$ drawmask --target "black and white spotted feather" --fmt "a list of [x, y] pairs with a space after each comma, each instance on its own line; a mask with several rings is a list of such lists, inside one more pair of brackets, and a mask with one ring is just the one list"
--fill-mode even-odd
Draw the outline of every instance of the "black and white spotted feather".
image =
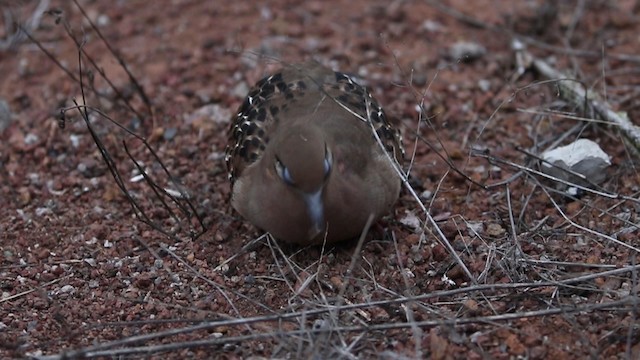
[[[343, 73], [332, 71], [313, 61], [296, 67], [290, 66], [257, 82], [248, 94], [231, 123], [225, 158], [230, 179], [232, 183], [240, 176], [246, 167], [259, 160], [269, 143], [271, 134], [281, 126], [287, 126], [288, 119], [305, 112], [313, 111], [313, 109], [299, 109], [301, 101], [308, 100], [308, 96], [321, 97], [325, 96], [334, 101], [351, 113], [358, 119], [372, 125], [387, 152], [400, 163], [404, 155], [400, 132], [388, 121], [382, 108], [366, 88], [360, 85], [351, 77]], [[314, 102], [306, 104], [311, 107]]]

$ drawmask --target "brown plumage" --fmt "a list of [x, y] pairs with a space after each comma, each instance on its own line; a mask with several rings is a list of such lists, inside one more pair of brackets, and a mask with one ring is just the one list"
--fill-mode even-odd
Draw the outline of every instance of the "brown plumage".
[[[400, 163], [403, 157], [399, 131], [388, 122], [382, 109], [368, 91], [347, 75], [332, 71], [315, 62], [287, 66], [279, 72], [261, 80], [252, 88], [232, 121], [226, 155], [226, 160], [232, 187], [231, 205], [247, 220], [281, 240], [305, 245], [344, 240], [359, 236], [371, 214], [376, 219], [389, 211], [398, 198], [401, 182], [384, 150]], [[385, 149], [381, 150], [374, 133], [374, 128]]]

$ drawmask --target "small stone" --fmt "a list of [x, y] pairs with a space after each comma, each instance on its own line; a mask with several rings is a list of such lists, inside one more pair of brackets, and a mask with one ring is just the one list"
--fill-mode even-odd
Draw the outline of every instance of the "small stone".
[[480, 79], [478, 82], [478, 87], [484, 92], [486, 92], [490, 90], [491, 83], [489, 80], [485, 79]]
[[86, 258], [84, 259], [83, 260], [83, 261], [90, 265], [92, 267], [96, 267], [97, 264], [95, 259], [93, 258]]
[[[542, 171], [554, 177], [584, 186], [589, 186], [591, 183], [598, 184], [605, 180], [607, 176], [605, 169], [611, 165], [611, 157], [602, 150], [598, 144], [591, 140], [587, 139], [579, 139], [570, 144], [544, 152], [541, 157], [546, 161], [542, 163]], [[576, 173], [581, 174], [584, 178], [571, 174], [563, 169], [568, 169]]]
[[211, 121], [211, 120], [215, 123], [223, 124], [229, 122], [231, 117], [231, 113], [230, 109], [221, 105], [217, 104], [209, 104], [204, 106], [197, 109], [193, 112], [184, 116], [184, 119], [187, 124], [199, 124], [202, 120]]
[[484, 223], [480, 221], [476, 221], [478, 222], [469, 222], [466, 224], [467, 228], [469, 231], [469, 235], [472, 236], [482, 233], [484, 229]]
[[249, 87], [247, 83], [243, 81], [239, 83], [232, 89], [232, 91], [231, 92], [233, 96], [240, 98], [244, 97], [249, 91]]
[[94, 159], [87, 159], [78, 164], [76, 168], [84, 177], [90, 179], [98, 177], [104, 175], [106, 171], [106, 167], [102, 167], [100, 163], [99, 163]]
[[0, 133], [1, 133], [9, 126], [12, 121], [12, 114], [9, 105], [5, 100], [0, 98]]
[[407, 211], [405, 216], [399, 220], [401, 224], [402, 224], [414, 230], [416, 230], [421, 228], [421, 224], [420, 220], [413, 212]]
[[100, 14], [97, 18], [96, 20], [96, 24], [100, 27], [104, 27], [110, 24], [110, 17], [104, 14]]
[[48, 258], [50, 255], [50, 251], [47, 249], [43, 249], [45, 248], [41, 249], [36, 253], [37, 258], [40, 260], [42, 260]]
[[52, 210], [46, 207], [38, 207], [40, 208], [36, 208], [35, 212], [37, 217], [42, 217], [46, 215], [50, 215], [53, 214]]
[[486, 48], [479, 43], [471, 42], [460, 41], [452, 45], [449, 50], [449, 55], [451, 59], [467, 62], [471, 62], [480, 58], [486, 54]]
[[478, 310], [478, 302], [472, 299], [466, 299], [463, 304], [469, 310], [474, 312]]
[[24, 143], [28, 146], [36, 144], [39, 140], [39, 139], [38, 135], [32, 133], [28, 133], [25, 137], [24, 139]]
[[486, 234], [493, 237], [498, 237], [502, 236], [505, 232], [505, 229], [501, 226], [498, 224], [492, 223], [487, 226]]
[[342, 278], [339, 276], [332, 276], [330, 279], [331, 284], [336, 288], [334, 289], [339, 289], [342, 287], [343, 283]]
[[425, 20], [422, 24], [422, 28], [428, 32], [440, 32], [443, 28], [442, 24], [436, 21], [429, 20]]
[[176, 136], [177, 132], [177, 128], [173, 127], [165, 129], [165, 130], [163, 134], [163, 137], [165, 141], [169, 141], [173, 139]]
[[67, 293], [71, 294], [75, 293], [75, 289], [73, 286], [69, 285], [64, 285], [61, 289], [60, 287], [59, 293]]

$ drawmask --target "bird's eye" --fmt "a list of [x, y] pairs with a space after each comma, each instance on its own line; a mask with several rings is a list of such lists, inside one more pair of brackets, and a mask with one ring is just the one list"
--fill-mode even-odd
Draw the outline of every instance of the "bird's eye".
[[276, 158], [275, 165], [276, 172], [278, 175], [285, 183], [286, 184], [291, 186], [295, 184], [288, 169], [286, 166], [284, 166], [280, 160]]
[[325, 179], [328, 177], [331, 171], [332, 167], [333, 158], [331, 153], [329, 149], [325, 147], [324, 171], [324, 175]]

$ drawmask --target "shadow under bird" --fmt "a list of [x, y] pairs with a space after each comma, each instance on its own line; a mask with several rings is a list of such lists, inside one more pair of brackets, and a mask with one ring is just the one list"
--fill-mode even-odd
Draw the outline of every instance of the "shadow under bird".
[[[380, 106], [367, 90], [348, 75], [330, 70], [316, 62], [307, 63], [286, 66], [278, 72], [262, 79], [252, 88], [232, 121], [226, 153], [226, 162], [232, 186], [231, 205], [247, 220], [282, 241], [304, 245], [328, 243], [350, 239], [360, 235], [370, 217], [377, 219], [389, 211], [398, 198], [402, 182], [394, 168], [393, 159], [400, 164], [404, 155], [399, 131], [390, 124]], [[375, 132], [383, 146], [378, 143]]]

